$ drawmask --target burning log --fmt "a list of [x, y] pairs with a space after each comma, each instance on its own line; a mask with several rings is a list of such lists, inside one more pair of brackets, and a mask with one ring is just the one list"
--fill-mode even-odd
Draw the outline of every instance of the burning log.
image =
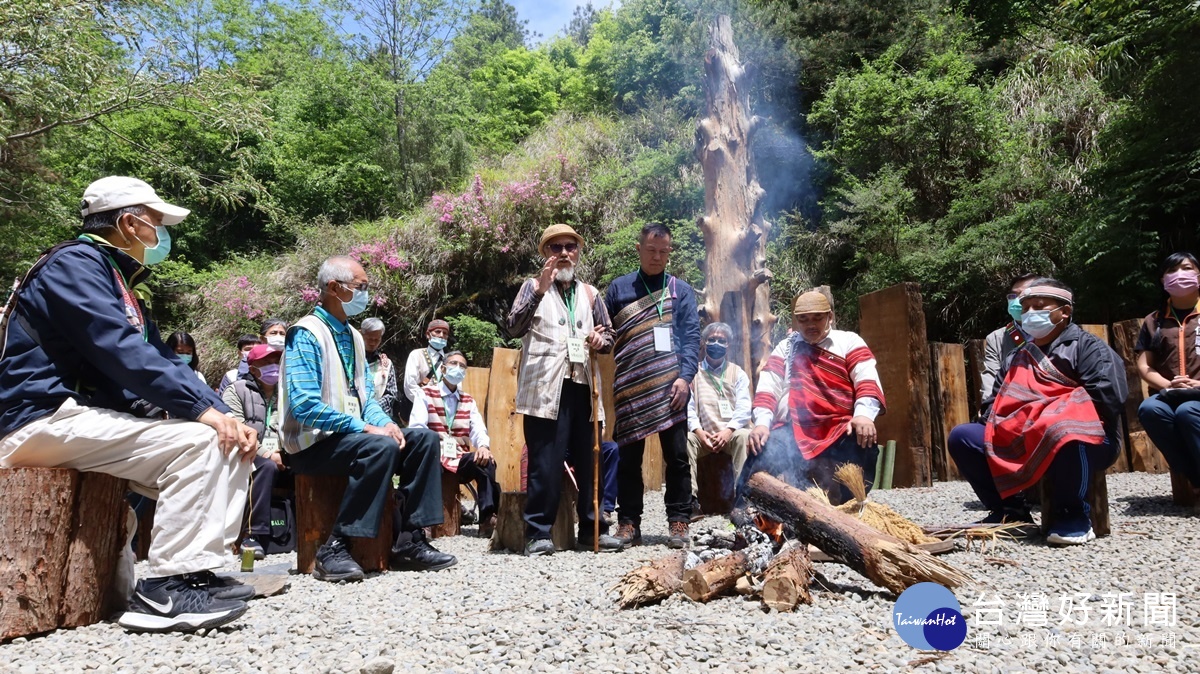
[[694, 601], [705, 603], [717, 597], [733, 592], [738, 579], [747, 573], [748, 556], [743, 552], [739, 551], [711, 560], [684, 572], [683, 579], [683, 592]]
[[819, 502], [803, 492], [762, 471], [752, 476], [749, 481], [748, 499], [768, 516], [783, 523], [803, 541], [811, 542], [835, 559], [849, 566], [878, 585], [898, 594], [908, 587], [920, 582], [936, 582], [951, 588], [971, 582], [970, 576], [912, 545], [877, 531], [856, 519]]
[[620, 592], [619, 604], [621, 608], [626, 609], [658, 603], [680, 589], [684, 572], [685, 553], [681, 552], [656, 560], [648, 565], [637, 568], [627, 573], [614, 588]]
[[784, 548], [770, 563], [764, 575], [761, 592], [763, 603], [768, 607], [783, 612], [792, 611], [799, 603], [812, 604], [812, 597], [809, 588], [813, 575], [813, 569], [806, 545], [802, 544]]

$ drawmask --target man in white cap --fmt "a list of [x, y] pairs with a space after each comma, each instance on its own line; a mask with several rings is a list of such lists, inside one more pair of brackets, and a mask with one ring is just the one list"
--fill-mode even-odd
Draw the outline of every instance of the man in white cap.
[[739, 477], [738, 500], [744, 499], [748, 477], [759, 470], [784, 475], [787, 482], [802, 489], [814, 484], [826, 492], [834, 506], [850, 499], [849, 489], [834, 480], [833, 473], [842, 464], [853, 463], [861, 466], [868, 489], [873, 483], [877, 454], [875, 418], [884, 411], [884, 398], [874, 355], [857, 333], [832, 329], [833, 313], [829, 300], [821, 292], [811, 291], [798, 295], [793, 302], [792, 332], [773, 350], [760, 376], [753, 403], [754, 428], [749, 441], [750, 456]]
[[[227, 511], [244, 507], [250, 467], [258, 446], [254, 430], [226, 415], [230, 409], [164, 345], [137, 292], [150, 274], [148, 266], [164, 260], [171, 246], [167, 226], [179, 223], [190, 211], [163, 201], [148, 184], [132, 177], [107, 177], [89, 185], [81, 202], [82, 235], [52, 248], [29, 271], [15, 295], [0, 358], [0, 466], [62, 467], [109, 474], [129, 481], [131, 490], [158, 500], [146, 576], [139, 581], [119, 624], [133, 631], [188, 631], [226, 624], [243, 614], [254, 589], [211, 574], [225, 562], [225, 541], [236, 538], [239, 518], [227, 518]], [[169, 413], [170, 420], [140, 418], [131, 412], [139, 398]]]

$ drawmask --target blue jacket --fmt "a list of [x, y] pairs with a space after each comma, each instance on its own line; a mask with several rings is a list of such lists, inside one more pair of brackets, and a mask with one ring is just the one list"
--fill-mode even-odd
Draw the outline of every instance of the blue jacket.
[[[0, 362], [0, 438], [55, 411], [68, 397], [88, 406], [126, 412], [140, 398], [168, 412], [172, 417], [195, 420], [211, 406], [224, 414], [228, 409], [162, 341], [156, 327], [147, 319], [145, 334], [128, 320], [121, 287], [113, 271], [118, 269], [131, 288], [145, 281], [150, 273], [146, 267], [115, 247], [83, 240], [54, 252], [22, 289], [8, 328], [6, 354]], [[146, 316], [146, 308], [142, 300], [136, 300]]]

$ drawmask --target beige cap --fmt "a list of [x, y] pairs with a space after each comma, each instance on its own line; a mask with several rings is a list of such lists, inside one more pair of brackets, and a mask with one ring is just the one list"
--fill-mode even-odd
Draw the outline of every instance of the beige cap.
[[547, 253], [546, 247], [549, 242], [554, 239], [561, 236], [569, 236], [573, 237], [581, 248], [583, 247], [583, 239], [571, 226], [564, 224], [553, 224], [545, 229], [541, 237], [538, 248], [539, 253], [544, 257], [549, 257]]
[[144, 206], [162, 215], [162, 224], [167, 226], [178, 224], [191, 212], [187, 209], [170, 204], [161, 199], [150, 185], [139, 179], [121, 176], [109, 176], [93, 182], [85, 190], [81, 204], [81, 216], [86, 216], [97, 213], [138, 205]]
[[811, 313], [824, 313], [831, 312], [832, 308], [828, 299], [824, 294], [816, 291], [811, 291], [800, 294], [796, 297], [793, 303], [792, 314], [794, 316]]

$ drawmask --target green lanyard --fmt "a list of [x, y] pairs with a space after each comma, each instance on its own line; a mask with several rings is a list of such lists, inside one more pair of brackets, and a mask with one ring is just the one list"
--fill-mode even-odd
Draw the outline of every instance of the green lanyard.
[[[710, 370], [706, 368], [702, 368], [706, 376], [717, 391], [722, 400], [728, 400], [725, 393], [722, 378], [714, 377]], [[722, 375], [726, 366], [723, 364], [721, 371], [717, 374]]]
[[337, 339], [337, 331], [331, 323], [321, 314], [316, 314], [327, 326], [330, 330], [332, 334], [334, 343], [340, 360], [343, 366], [350, 392], [357, 394], [357, 391], [353, 374], [355, 370], [356, 360], [352, 345], [348, 361], [346, 355], [342, 353], [340, 346], [340, 340]]
[[[656, 308], [660, 321], [662, 323], [664, 312], [664, 305], [667, 294], [667, 284], [669, 277], [664, 275], [660, 298], [657, 303]], [[648, 294], [652, 296], [653, 292], [649, 288], [648, 284], [640, 269], [638, 274]]]
[[564, 302], [568, 315], [567, 321], [571, 336], [574, 337], [576, 333], [575, 328], [575, 298], [574, 285], [572, 285], [569, 294], [560, 288], [559, 290]]
[[271, 430], [271, 420], [273, 409], [274, 396], [272, 396], [272, 400], [266, 402], [266, 416], [264, 426], [263, 437], [266, 438], [272, 435]]

